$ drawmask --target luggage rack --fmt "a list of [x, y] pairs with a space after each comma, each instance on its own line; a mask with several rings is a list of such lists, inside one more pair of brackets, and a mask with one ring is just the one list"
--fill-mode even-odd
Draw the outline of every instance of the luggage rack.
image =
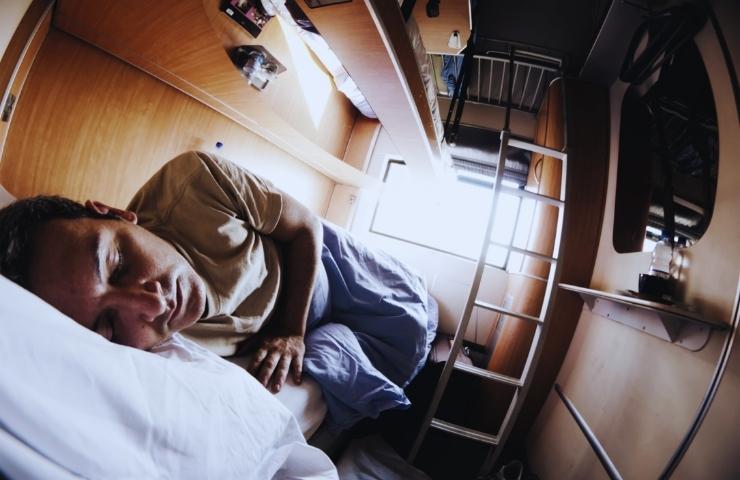
[[[512, 78], [513, 86], [512, 107], [526, 112], [537, 113], [548, 85], [558, 76], [563, 63], [553, 57], [536, 55], [530, 52], [518, 51], [517, 57], [513, 59], [514, 66]], [[506, 53], [490, 50], [481, 55], [473, 55], [474, 63], [471, 73], [471, 80], [467, 87], [466, 94], [466, 102], [486, 105], [505, 106], [506, 102], [504, 87], [507, 83], [508, 78], [507, 69], [510, 59]], [[438, 94], [440, 93], [439, 81], [443, 80], [438, 69], [443, 63], [443, 57], [450, 57], [450, 55], [430, 53], [428, 58], [433, 70]], [[462, 60], [462, 55], [454, 55], [452, 60], [456, 67]], [[452, 96], [452, 92], [447, 91], [447, 95]]]
[[[444, 366], [425, 416], [407, 459], [411, 464], [415, 460], [430, 428], [436, 429], [464, 438], [490, 445], [489, 453], [480, 471], [482, 475], [488, 474], [493, 468], [502, 449], [498, 448], [506, 443], [529, 390], [543, 345], [554, 304], [552, 297], [558, 285], [560, 270], [558, 261], [562, 247], [561, 242], [565, 210], [567, 153], [533, 143], [510, 138], [511, 133], [509, 129], [513, 80], [512, 69], [514, 62], [508, 62], [509, 71], [508, 94], [504, 127], [500, 134], [500, 144], [489, 219], [486, 227], [483, 245], [478, 258], [472, 283], [464, 309], [454, 337], [449, 357], [454, 360], [462, 347], [465, 333], [475, 307], [497, 312], [503, 315], [522, 319], [534, 323], [536, 328], [521, 377], [512, 377], [449, 359]], [[507, 249], [507, 258], [512, 251], [551, 264], [543, 302], [538, 316], [529, 315], [478, 300], [478, 292], [487, 262], [487, 254], [491, 245]], [[486, 380], [515, 387], [515, 392], [498, 431], [494, 434], [454, 424], [436, 417], [436, 413], [454, 369], [459, 370]], [[491, 236], [501, 193], [533, 200], [559, 208], [552, 256], [491, 241]], [[560, 192], [559, 199], [528, 191], [503, 186], [504, 165], [508, 147], [517, 148], [559, 159], [562, 163]], [[462, 80], [456, 89], [458, 94], [462, 92], [462, 104], [467, 81]], [[448, 118], [449, 123], [456, 99], [454, 98]], [[516, 53], [512, 49], [511, 59]]]

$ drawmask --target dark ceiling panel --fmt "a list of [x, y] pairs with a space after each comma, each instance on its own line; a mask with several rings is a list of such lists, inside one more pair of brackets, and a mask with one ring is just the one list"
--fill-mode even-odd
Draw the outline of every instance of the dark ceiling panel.
[[[480, 36], [488, 38], [532, 46], [545, 51], [564, 56], [566, 61], [566, 73], [576, 75], [586, 59], [612, 0], [480, 0], [475, 18]], [[485, 42], [479, 42], [478, 51], [482, 53], [487, 49]]]

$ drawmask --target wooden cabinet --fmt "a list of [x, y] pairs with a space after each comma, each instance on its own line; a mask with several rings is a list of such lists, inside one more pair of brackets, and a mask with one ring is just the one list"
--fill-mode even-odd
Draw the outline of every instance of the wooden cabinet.
[[[366, 175], [341, 160], [352, 132], [357, 112], [345, 97], [337, 91], [330, 76], [314, 59], [292, 29], [276, 18], [272, 19], [256, 40], [219, 10], [217, 0], [183, 0], [176, 2], [153, 2], [142, 0], [122, 2], [114, 0], [60, 0], [56, 8], [54, 26], [92, 44], [154, 76], [200, 101], [249, 129], [338, 182], [356, 186], [363, 186], [373, 183]], [[276, 78], [261, 92], [251, 87], [232, 64], [228, 56], [229, 49], [241, 44], [258, 44], [264, 46], [287, 67], [287, 71]]]

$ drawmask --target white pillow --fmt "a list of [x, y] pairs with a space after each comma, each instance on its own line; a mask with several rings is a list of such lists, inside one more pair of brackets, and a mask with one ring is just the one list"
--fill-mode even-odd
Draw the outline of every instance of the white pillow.
[[[178, 335], [152, 353], [113, 344], [76, 323], [33, 295], [0, 276], [0, 428], [73, 474], [88, 478], [238, 478], [242, 479], [295, 478], [336, 479], [336, 472], [331, 462], [322, 452], [306, 445], [296, 422], [285, 407], [243, 370]], [[28, 477], [36, 471], [29, 464]]]
[[3, 208], [14, 201], [16, 198], [11, 194], [1, 185], [0, 186], [0, 209]]

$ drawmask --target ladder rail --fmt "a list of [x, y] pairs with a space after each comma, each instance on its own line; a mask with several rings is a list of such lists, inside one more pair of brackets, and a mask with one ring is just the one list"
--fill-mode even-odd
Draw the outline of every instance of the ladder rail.
[[[513, 399], [509, 407], [509, 411], [499, 430], [500, 445], [505, 444], [515, 424], [509, 420], [518, 417], [534, 377], [533, 365], [537, 365], [541, 353], [544, 346], [544, 342], [550, 322], [555, 303], [553, 296], [556, 294], [561, 268], [554, 266], [550, 271], [548, 283], [543, 301], [543, 311], [540, 318], [544, 319], [543, 323], [538, 323], [521, 377], [523, 381], [523, 385], [519, 391], [522, 401], [515, 405]], [[492, 449], [480, 470], [481, 474], [488, 474], [493, 468], [501, 453], [501, 449]], [[561, 210], [558, 220], [558, 226], [556, 232], [556, 247], [561, 255], [564, 244], [560, 242], [560, 235], [565, 215], [565, 210]], [[565, 162], [562, 166], [565, 170]]]
[[507, 270], [512, 251], [511, 248], [513, 245], [516, 236], [518, 223], [519, 223], [522, 206], [524, 202], [524, 197], [519, 197], [518, 200], [516, 210], [514, 217], [516, 220], [513, 226], [512, 231], [507, 243], [505, 259], [503, 265], [503, 270], [506, 271]]
[[[513, 425], [512, 420], [517, 418], [531, 383], [531, 366], [536, 363], [543, 346], [541, 339], [546, 333], [545, 319], [549, 318], [553, 303], [551, 299], [557, 282], [559, 271], [557, 258], [549, 257], [522, 249], [508, 247], [527, 255], [537, 257], [552, 264], [547, 280], [548, 284], [539, 317], [531, 317], [537, 326], [522, 374], [518, 382], [508, 381], [508, 377], [493, 372], [489, 375], [483, 375], [484, 378], [517, 387], [510, 403], [503, 421], [496, 436], [498, 442], [492, 446], [503, 445], [511, 432]], [[462, 317], [458, 325], [449, 358], [455, 358], [461, 347], [465, 332], [470, 320], [473, 307], [484, 307], [529, 320], [530, 318], [514, 312], [503, 312], [501, 307], [483, 305], [477, 299], [482, 275], [487, 263], [488, 246], [497, 244], [497, 242], [484, 242], [475, 276]], [[468, 369], [448, 360], [440, 377], [424, 421], [410, 453], [408, 457], [408, 462], [413, 462], [430, 427], [439, 428], [440, 423], [450, 424], [434, 417], [452, 372], [456, 369], [478, 374], [474, 369]], [[494, 197], [489, 215], [485, 238], [489, 239], [496, 216], [495, 211], [500, 194], [506, 193], [500, 184], [494, 186]], [[560, 255], [562, 232], [565, 214], [565, 208], [559, 208], [553, 250]], [[561, 198], [565, 197], [565, 189], [567, 170], [567, 155], [562, 155]], [[493, 466], [498, 455], [491, 455], [497, 450], [491, 449], [481, 472]], [[506, 131], [502, 131], [502, 140], [499, 161], [505, 158], [505, 143], [503, 138]], [[440, 428], [441, 430], [460, 435], [465, 428]], [[564, 207], [564, 201], [557, 200], [557, 207]], [[551, 198], [536, 194], [532, 194], [538, 196], [537, 200]], [[464, 434], [466, 438], [475, 438]]]
[[413, 463], [436, 412], [450, 377], [454, 369], [454, 362], [461, 347], [470, 318], [477, 298], [478, 292], [486, 262], [491, 233], [495, 219], [495, 215], [499, 200], [503, 179], [504, 167], [509, 136], [508, 130], [502, 130], [500, 136], [501, 141], [499, 150], [494, 191], [483, 243], [477, 264], [474, 278], [462, 316], [458, 324], [448, 360], [445, 364], [423, 422], [408, 456], [408, 462]]
[[[543, 310], [540, 318], [544, 319], [543, 325], [538, 325], [522, 375], [523, 387], [517, 392], [521, 394], [522, 401], [512, 409], [513, 401], [510, 405], [511, 416], [507, 415], [498, 433], [499, 445], [505, 445], [515, 423], [506, 420], [512, 418], [517, 419], [529, 391], [534, 377], [533, 365], [537, 365], [545, 343], [539, 339], [545, 338], [550, 325], [555, 303], [553, 296], [557, 296], [556, 289], [560, 281], [561, 265], [555, 265], [550, 269], [548, 283], [543, 300]], [[557, 258], [561, 258], [564, 252], [563, 231], [565, 223], [566, 208], [559, 210], [554, 248], [557, 252]], [[492, 471], [504, 448], [491, 448], [480, 470], [481, 475], [487, 475]], [[561, 160], [560, 199], [565, 201], [567, 194], [567, 154], [563, 153]], [[564, 132], [564, 140], [565, 150], [568, 151], [567, 120], [567, 108], [565, 84], [561, 83], [562, 93], [562, 99], [565, 125]]]

